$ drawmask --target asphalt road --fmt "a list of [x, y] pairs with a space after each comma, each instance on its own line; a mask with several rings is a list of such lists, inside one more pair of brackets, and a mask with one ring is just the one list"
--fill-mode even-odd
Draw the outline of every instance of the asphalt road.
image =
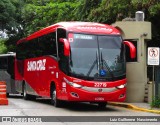
[[[107, 105], [108, 106], [104, 109], [100, 109], [96, 104], [82, 103], [65, 103], [65, 105], [61, 108], [56, 108], [50, 104], [50, 100], [46, 99], [27, 100], [23, 100], [22, 97], [18, 96], [13, 96], [8, 98], [9, 101], [9, 105], [5, 106], [0, 105], [0, 116], [47, 116], [79, 116], [78, 118], [85, 118], [80, 116], [89, 116], [94, 116], [92, 117], [90, 118], [90, 122], [65, 122], [60, 120], [58, 122], [48, 123], [50, 122], [42, 123], [38, 123], [41, 124], [50, 124], [67, 125], [71, 124], [72, 125], [84, 125], [84, 123], [86, 123], [88, 125], [97, 125], [97, 123], [99, 124], [98, 125], [104, 124], [102, 125], [125, 125], [123, 124], [130, 125], [134, 125], [132, 124], [138, 125], [136, 124], [145, 125], [149, 125], [154, 124], [152, 125], [157, 125], [160, 123], [158, 122], [111, 122], [92, 122], [91, 118], [94, 120], [92, 121], [94, 121], [96, 117], [95, 116], [103, 117], [104, 119], [104, 117], [108, 118], [107, 116], [154, 116], [160, 116], [159, 114], [149, 113], [148, 112], [134, 111], [129, 109]], [[10, 123], [6, 123], [4, 124], [8, 124]], [[34, 124], [36, 123], [32, 123], [30, 124]]]

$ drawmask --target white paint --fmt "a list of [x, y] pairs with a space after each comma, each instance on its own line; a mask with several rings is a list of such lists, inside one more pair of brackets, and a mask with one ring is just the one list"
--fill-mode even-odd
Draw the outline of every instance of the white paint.
[[46, 59], [42, 59], [44, 60], [32, 61], [28, 61], [27, 66], [27, 71], [42, 71], [46, 69], [45, 64], [46, 66]]

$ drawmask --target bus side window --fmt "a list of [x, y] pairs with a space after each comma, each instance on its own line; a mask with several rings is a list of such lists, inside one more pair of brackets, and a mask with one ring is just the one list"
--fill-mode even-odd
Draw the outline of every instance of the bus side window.
[[61, 42], [59, 42], [60, 37], [61, 38], [66, 38], [66, 30], [62, 29], [58, 28], [60, 29], [57, 29], [57, 37], [58, 45], [58, 49], [59, 57], [62, 58], [60, 57], [64, 56], [64, 44]]
[[56, 57], [57, 57], [56, 42], [55, 38], [56, 40], [56, 34], [55, 33], [51, 33], [46, 35], [45, 35], [38, 38], [38, 44], [37, 42], [38, 48], [38, 50], [42, 52], [40, 54], [41, 56], [48, 55], [52, 55]]
[[7, 58], [4, 57], [2, 58], [0, 58], [0, 69], [7, 70], [8, 66], [7, 63], [8, 65], [8, 58], [6, 57]]
[[26, 50], [25, 45], [25, 43], [20, 43], [17, 47], [17, 52], [16, 50], [17, 56], [15, 57], [19, 60], [22, 60], [26, 58], [26, 53], [25, 48]]
[[10, 56], [8, 58], [8, 67], [7, 71], [11, 76], [11, 77], [13, 80], [15, 76], [14, 75], [14, 57]]
[[57, 52], [56, 39], [56, 33], [54, 32], [55, 33], [51, 33], [51, 36], [49, 41], [50, 41], [51, 46], [52, 46], [50, 51], [54, 51], [52, 52], [53, 54], [53, 56], [57, 57]]
[[37, 44], [36, 46], [37, 37], [36, 39], [33, 39], [26, 43], [25, 42], [26, 48], [26, 58], [32, 58], [36, 57], [36, 48]]

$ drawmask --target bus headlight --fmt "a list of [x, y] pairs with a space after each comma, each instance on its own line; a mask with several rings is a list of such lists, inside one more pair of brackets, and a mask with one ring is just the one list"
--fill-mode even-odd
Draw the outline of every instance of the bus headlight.
[[122, 89], [127, 85], [127, 84], [128, 83], [121, 85], [120, 85], [115, 88]]
[[64, 80], [64, 81], [71, 86], [75, 87], [76, 88], [81, 88], [82, 86], [83, 85], [79, 85], [79, 84], [68, 81], [65, 77]]
[[76, 83], [72, 83], [72, 86], [76, 88], [81, 88], [83, 86]]

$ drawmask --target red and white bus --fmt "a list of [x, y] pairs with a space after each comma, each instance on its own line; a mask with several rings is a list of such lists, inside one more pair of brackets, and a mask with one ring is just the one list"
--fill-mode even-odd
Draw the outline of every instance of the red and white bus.
[[135, 58], [135, 48], [133, 44], [127, 41], [123, 41], [120, 32], [115, 28], [111, 26], [105, 24], [86, 22], [61, 22], [56, 24], [55, 24], [38, 31], [25, 38], [18, 41], [17, 44], [17, 70], [16, 85], [17, 91], [23, 93], [24, 99], [27, 99], [30, 95], [34, 95], [51, 98], [51, 102], [57, 107], [64, 101], [91, 102], [98, 103], [100, 107], [105, 107], [108, 101], [114, 101], [123, 102], [126, 97], [126, 73], [125, 50], [125, 44], [130, 48], [130, 54], [131, 58]]

